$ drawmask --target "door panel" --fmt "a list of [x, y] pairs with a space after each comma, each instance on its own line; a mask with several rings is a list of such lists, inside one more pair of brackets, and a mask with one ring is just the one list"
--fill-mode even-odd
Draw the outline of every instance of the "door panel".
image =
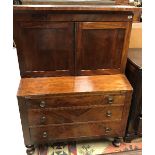
[[38, 22], [32, 21], [34, 22], [16, 22], [14, 26], [15, 28], [14, 37], [16, 44], [17, 45], [20, 68], [22, 77], [27, 77], [50, 76], [54, 76], [73, 75], [74, 73], [74, 24], [69, 22], [70, 23], [43, 21]]
[[76, 25], [77, 29], [77, 33], [76, 38], [77, 42], [76, 47], [76, 52], [77, 62], [76, 60], [77, 75], [85, 75], [106, 74], [114, 74], [123, 72], [124, 70], [125, 63], [122, 61], [126, 60], [126, 52], [128, 41], [129, 40], [126, 40], [128, 33], [129, 35], [128, 26], [128, 22], [81, 22]]

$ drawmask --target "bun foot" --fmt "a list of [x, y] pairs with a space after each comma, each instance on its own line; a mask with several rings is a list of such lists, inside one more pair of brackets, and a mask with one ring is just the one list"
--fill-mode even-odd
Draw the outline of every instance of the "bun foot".
[[116, 147], [120, 147], [121, 143], [121, 139], [123, 139], [121, 137], [117, 137], [113, 139], [115, 140], [111, 143]]
[[129, 135], [128, 137], [128, 133], [125, 138], [124, 136], [124, 142], [129, 143], [131, 143], [132, 139]]
[[26, 153], [28, 154], [26, 155], [33, 155], [35, 151], [34, 145], [29, 145], [25, 146], [27, 147]]

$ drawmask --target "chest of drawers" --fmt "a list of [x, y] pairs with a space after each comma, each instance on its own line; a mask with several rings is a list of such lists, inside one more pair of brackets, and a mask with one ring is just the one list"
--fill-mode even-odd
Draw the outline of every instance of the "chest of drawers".
[[109, 75], [87, 76], [56, 77], [42, 78], [23, 78], [21, 81], [18, 92], [18, 98], [21, 117], [25, 142], [27, 146], [61, 141], [70, 140], [78, 140], [91, 138], [112, 137], [122, 137], [125, 132], [126, 125], [132, 92], [132, 88], [124, 75], [120, 74], [115, 75]]
[[[127, 54], [130, 36], [131, 27], [135, 12], [139, 12], [141, 9], [131, 6], [99, 5], [98, 1], [93, 1], [93, 4], [75, 5], [77, 3], [74, 0], [74, 5], [68, 5], [67, 1], [64, 5], [49, 1], [50, 5], [14, 5], [14, 39], [17, 49], [20, 73], [22, 77], [18, 92], [18, 100], [22, 124], [24, 139], [28, 154], [33, 154], [34, 149], [34, 145], [42, 144], [61, 141], [90, 139], [106, 137], [115, 137], [114, 143], [118, 145], [119, 138], [124, 136], [132, 92], [132, 88], [129, 83], [124, 74], [127, 58]], [[32, 3], [24, 0], [25, 4], [36, 4], [42, 1], [31, 1]], [[115, 4], [122, 4], [127, 0], [117, 0]]]

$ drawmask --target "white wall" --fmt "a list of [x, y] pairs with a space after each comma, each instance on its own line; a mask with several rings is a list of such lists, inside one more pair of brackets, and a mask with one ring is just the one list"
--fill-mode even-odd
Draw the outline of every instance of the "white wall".
[[12, 10], [13, 12], [12, 5], [13, 0], [7, 0], [9, 1], [3, 0], [5, 1], [1, 1], [0, 8], [0, 144], [0, 154], [3, 155], [25, 155], [25, 149], [22, 132], [18, 107], [16, 96], [18, 86], [20, 78], [19, 74], [19, 70], [16, 51], [13, 47], [13, 25]]

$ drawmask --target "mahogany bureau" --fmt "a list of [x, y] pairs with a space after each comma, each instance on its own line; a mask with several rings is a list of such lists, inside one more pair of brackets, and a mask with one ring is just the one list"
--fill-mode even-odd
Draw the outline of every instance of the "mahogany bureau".
[[59, 141], [78, 140], [111, 137], [115, 138], [113, 143], [117, 146], [120, 146], [120, 138], [124, 137], [129, 110], [132, 92], [132, 88], [124, 74], [127, 58], [128, 47], [132, 22], [135, 12], [139, 12], [141, 9], [132, 6], [106, 5], [58, 5], [52, 5], [55, 3], [50, 3], [51, 5], [14, 5], [14, 39], [17, 49], [20, 72], [22, 78], [20, 84], [18, 94], [17, 93], [23, 131], [24, 139], [28, 155], [33, 154], [35, 145], [46, 144]]
[[120, 140], [116, 138], [124, 136], [125, 132], [128, 114], [130, 106], [130, 102], [132, 93], [132, 88], [125, 76], [126, 75], [120, 74], [114, 75], [108, 75], [86, 76], [57, 77], [31, 78], [25, 78], [21, 79], [17, 97], [18, 95], [19, 106], [24, 135], [25, 143], [29, 147], [28, 153], [30, 153], [34, 150], [32, 146], [40, 144], [69, 140], [79, 140], [84, 139], [110, 137], [116, 137], [115, 141]]

